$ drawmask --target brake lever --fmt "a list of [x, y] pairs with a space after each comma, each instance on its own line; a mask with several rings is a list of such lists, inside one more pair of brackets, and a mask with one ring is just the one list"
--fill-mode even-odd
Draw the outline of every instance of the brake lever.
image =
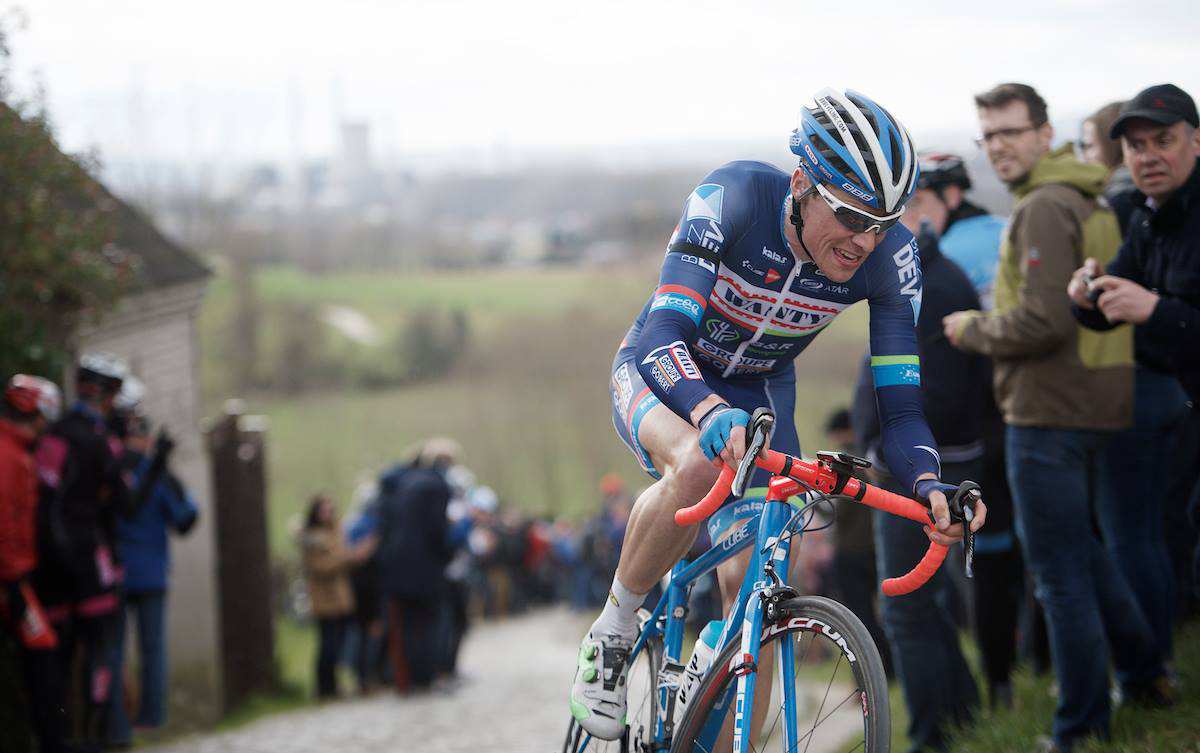
[[731, 485], [731, 495], [736, 498], [742, 497], [759, 453], [764, 447], [768, 446], [773, 432], [775, 417], [772, 411], [768, 408], [758, 408], [754, 412], [747, 427], [748, 442], [746, 452], [738, 466], [734, 479]]
[[952, 522], [963, 522], [964, 528], [964, 534], [965, 574], [968, 579], [973, 578], [973, 558], [975, 546], [975, 535], [970, 526], [975, 516], [975, 505], [982, 497], [981, 489], [976, 483], [969, 481], [964, 481], [949, 503], [950, 514]]

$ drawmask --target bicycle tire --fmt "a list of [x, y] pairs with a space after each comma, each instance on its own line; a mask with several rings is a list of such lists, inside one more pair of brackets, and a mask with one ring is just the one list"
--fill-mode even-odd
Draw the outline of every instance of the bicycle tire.
[[[795, 642], [797, 663], [807, 656], [819, 638], [837, 657], [824, 699], [814, 712], [811, 725], [803, 718], [797, 719], [798, 737], [791, 753], [809, 750], [815, 739], [823, 740], [817, 749], [887, 753], [890, 749], [890, 713], [887, 682], [878, 650], [863, 624], [849, 609], [837, 602], [823, 597], [805, 596], [789, 600], [782, 605], [789, 617], [765, 629], [760, 646], [764, 647], [789, 634], [799, 639]], [[714, 712], [724, 718], [731, 706], [737, 679], [730, 669], [740, 648], [740, 635], [734, 637], [712, 664], [681, 721], [671, 746], [671, 753], [712, 753], [696, 739]], [[759, 739], [753, 750], [784, 749], [782, 735], [777, 733], [783, 706], [772, 700], [777, 707], [769, 709], [762, 726], [767, 730], [766, 740]], [[854, 699], [861, 703], [862, 730], [851, 733], [854, 706], [845, 706]], [[836, 676], [842, 686], [832, 700], [837, 707], [824, 711]], [[817, 728], [827, 723], [836, 713], [840, 717], [836, 725], [817, 734]], [[839, 743], [841, 730], [852, 740], [844, 745]], [[843, 665], [848, 669], [837, 677]], [[804, 684], [797, 676], [797, 688]], [[798, 716], [808, 712], [797, 708]], [[807, 636], [809, 648], [803, 649]], [[781, 739], [773, 743], [775, 734]]]
[[570, 721], [563, 747], [563, 753], [650, 753], [655, 749], [652, 741], [658, 710], [657, 682], [662, 660], [663, 643], [661, 635], [648, 641], [627, 671], [626, 685], [628, 694], [627, 725], [625, 735], [618, 740], [608, 741], [590, 737], [573, 716]]

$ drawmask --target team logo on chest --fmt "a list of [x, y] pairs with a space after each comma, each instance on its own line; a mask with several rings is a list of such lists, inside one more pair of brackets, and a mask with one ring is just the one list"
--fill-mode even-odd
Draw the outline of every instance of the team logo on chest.
[[756, 330], [765, 324], [767, 333], [788, 336], [806, 335], [822, 327], [849, 304], [813, 298], [788, 291], [774, 291], [747, 283], [727, 272], [719, 274], [710, 299], [711, 306], [733, 322], [748, 329]]

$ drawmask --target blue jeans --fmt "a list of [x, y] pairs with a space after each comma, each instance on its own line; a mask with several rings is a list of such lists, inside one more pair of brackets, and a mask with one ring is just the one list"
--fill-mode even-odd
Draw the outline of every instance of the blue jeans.
[[[946, 568], [953, 566], [955, 558], [951, 557], [926, 585], [911, 594], [897, 597], [881, 597], [881, 619], [891, 650], [894, 669], [902, 688], [909, 717], [910, 751], [945, 749], [946, 726], [967, 723], [979, 705], [979, 692], [960, 649], [955, 617], [947, 608], [946, 589], [954, 588]], [[882, 579], [904, 575], [919, 561], [929, 546], [929, 541], [920, 525], [891, 514], [874, 511], [874, 528], [878, 577]], [[943, 465], [942, 479], [948, 483], [980, 479], [983, 461]], [[907, 492], [889, 485], [892, 490], [902, 494]]]
[[1175, 593], [1173, 568], [1166, 541], [1167, 488], [1175, 444], [1174, 439], [1187, 413], [1186, 394], [1174, 376], [1143, 368], [1137, 368], [1134, 427], [1115, 435], [1108, 449], [1108, 463], [1116, 493], [1098, 499], [1097, 512], [1107, 548], [1113, 560], [1131, 585], [1164, 656], [1171, 657]]
[[122, 742], [131, 740], [133, 736], [130, 721], [125, 710], [123, 677], [125, 640], [127, 621], [127, 610], [133, 612], [137, 623], [138, 638], [137, 643], [140, 656], [140, 681], [139, 706], [134, 725], [157, 728], [166, 722], [167, 665], [165, 622], [166, 608], [166, 595], [164, 591], [139, 593], [125, 594], [116, 618], [117, 632], [117, 675], [114, 679], [109, 721], [109, 739]]
[[1109, 731], [1108, 657], [1110, 651], [1118, 680], [1127, 694], [1133, 694], [1164, 672], [1162, 656], [1146, 620], [1126, 580], [1094, 533], [1091, 505], [1104, 506], [1113, 492], [1107, 475], [1105, 448], [1111, 436], [1104, 432], [1009, 426], [1007, 430], [1008, 475], [1023, 549], [1046, 619], [1052, 658], [1060, 690], [1053, 726], [1054, 739], [1067, 751], [1082, 737], [1094, 734], [1107, 738]]

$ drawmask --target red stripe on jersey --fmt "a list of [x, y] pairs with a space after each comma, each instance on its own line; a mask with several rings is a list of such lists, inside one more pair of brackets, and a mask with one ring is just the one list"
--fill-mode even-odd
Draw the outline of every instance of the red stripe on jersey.
[[698, 292], [684, 286], [672, 284], [666, 284], [659, 287], [654, 294], [669, 293], [675, 293], [684, 295], [690, 298], [699, 304], [702, 308], [706, 308], [707, 304], [707, 300]]

